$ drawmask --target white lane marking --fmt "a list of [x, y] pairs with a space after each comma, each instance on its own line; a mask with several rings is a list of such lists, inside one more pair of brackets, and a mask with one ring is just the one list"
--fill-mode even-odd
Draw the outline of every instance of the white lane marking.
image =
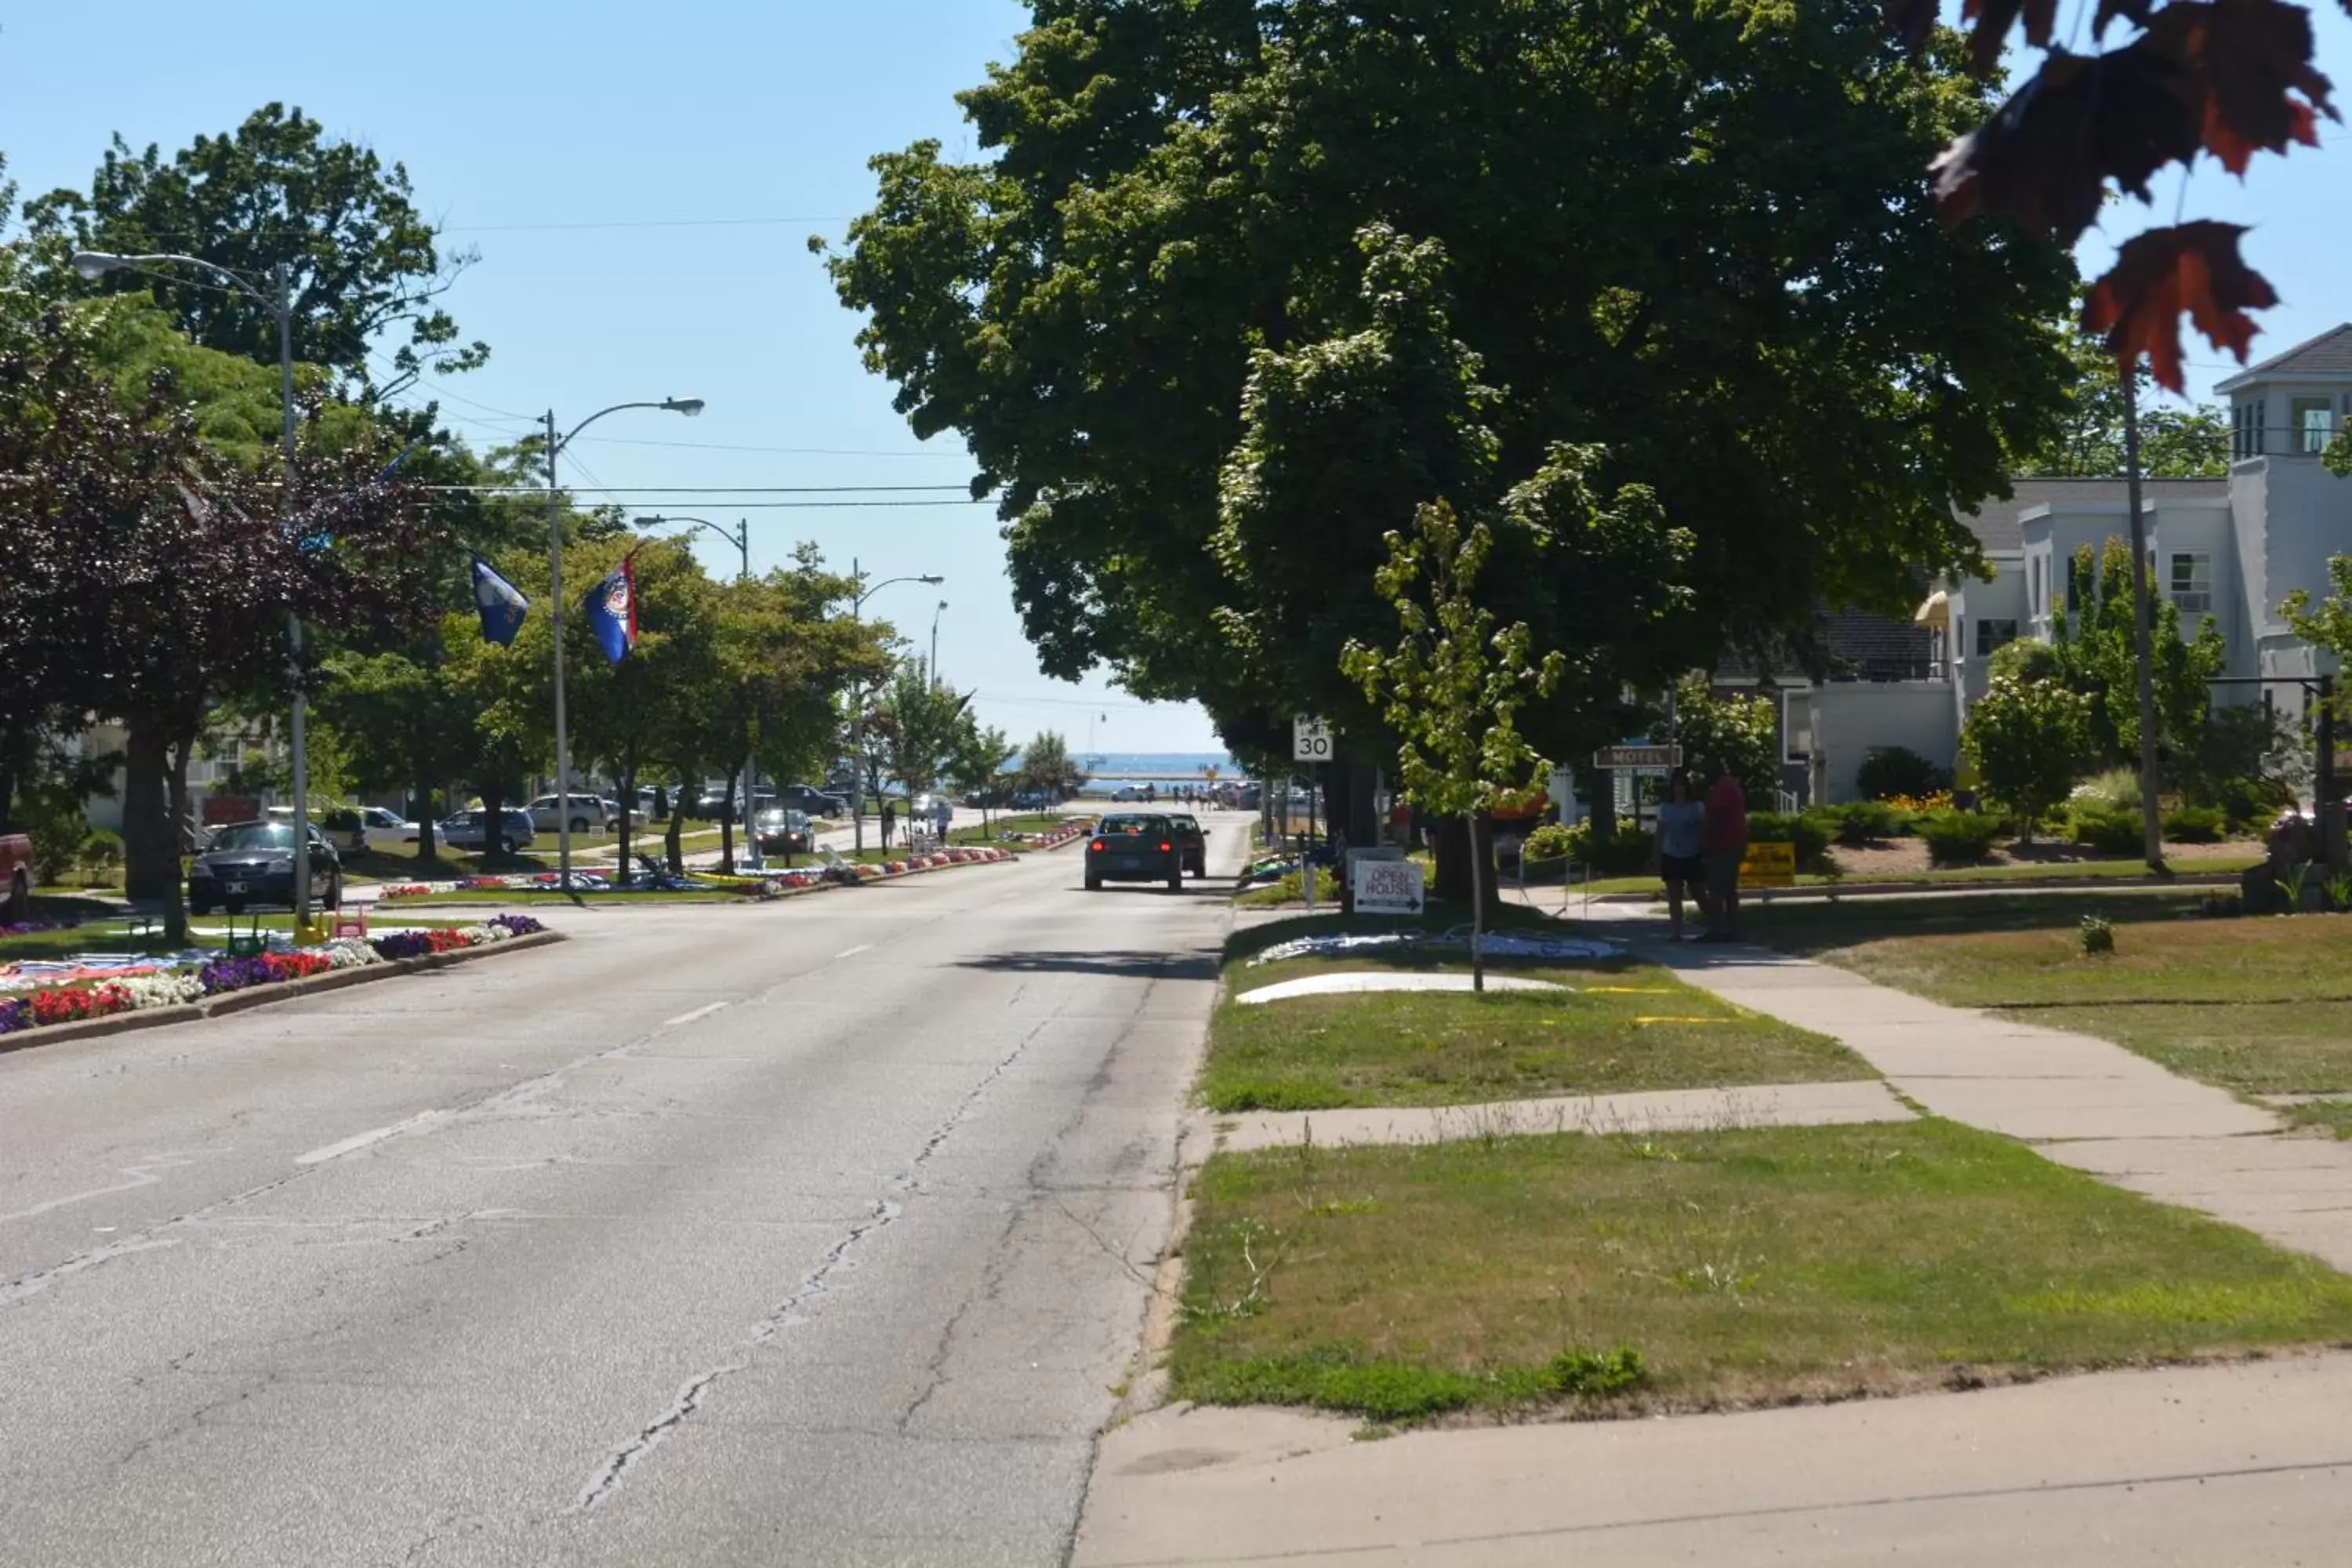
[[297, 1156], [294, 1163], [301, 1167], [331, 1161], [385, 1140], [430, 1126], [448, 1118], [453, 1112], [435, 1110], [425, 1111], [394, 1124], [362, 1132]]
[[667, 1028], [684, 1025], [711, 1015], [730, 1005], [729, 1001], [719, 1001], [685, 1013], [664, 1021], [660, 1027]]
[[845, 959], [873, 949], [874, 943], [864, 943], [845, 950], [836, 954], [836, 960]]

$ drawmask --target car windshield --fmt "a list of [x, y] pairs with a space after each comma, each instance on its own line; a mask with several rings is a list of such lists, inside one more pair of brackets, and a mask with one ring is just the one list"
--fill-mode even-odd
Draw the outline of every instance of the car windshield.
[[291, 824], [255, 823], [230, 826], [218, 830], [209, 847], [216, 850], [230, 850], [268, 848], [291, 848], [294, 843]]
[[1181, 832], [1194, 833], [1201, 831], [1196, 818], [1189, 815], [1177, 815], [1170, 819]]
[[1171, 831], [1168, 819], [1161, 816], [1136, 815], [1114, 815], [1102, 818], [1097, 831], [1103, 834], [1166, 834]]

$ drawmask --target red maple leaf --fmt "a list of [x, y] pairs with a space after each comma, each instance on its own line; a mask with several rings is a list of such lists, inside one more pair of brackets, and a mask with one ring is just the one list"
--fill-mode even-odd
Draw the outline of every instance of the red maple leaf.
[[2292, 141], [2316, 147], [2316, 114], [2340, 119], [2328, 100], [2330, 81], [2313, 67], [2314, 36], [2307, 9], [2278, 0], [2178, 0], [2155, 15], [2144, 41], [2179, 60], [2198, 78], [2204, 95], [2203, 143], [2234, 174], [2242, 174], [2256, 150], [2284, 153]]
[[2091, 57], [2053, 48], [2033, 78], [1979, 128], [1952, 142], [1933, 164], [1934, 195], [1940, 219], [1949, 227], [1980, 213], [2001, 213], [2069, 245], [2097, 217], [2110, 176], [2124, 190], [2147, 200], [2149, 176], [2168, 163], [2191, 161], [2200, 146], [2203, 97], [2193, 71], [2174, 53], [2153, 46], [2144, 37], [2127, 47]]
[[2028, 43], [2036, 47], [2046, 47], [2053, 33], [2056, 0], [1965, 0], [1963, 20], [1971, 24], [1971, 66], [1980, 75], [1990, 75], [1996, 68], [2010, 29], [2021, 14]]
[[2086, 330], [2103, 334], [2124, 375], [2143, 353], [2157, 381], [2177, 393], [2183, 390], [2179, 317], [2185, 311], [2216, 348], [2229, 350], [2242, 364], [2258, 328], [2247, 312], [2274, 305], [2278, 298], [2266, 280], [2245, 265], [2237, 249], [2243, 226], [2204, 220], [2145, 232], [2121, 246], [2115, 266], [2093, 287], [2082, 320]]

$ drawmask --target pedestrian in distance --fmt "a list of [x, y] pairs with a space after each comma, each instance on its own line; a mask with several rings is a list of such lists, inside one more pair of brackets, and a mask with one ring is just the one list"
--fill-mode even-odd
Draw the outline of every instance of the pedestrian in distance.
[[1708, 927], [1699, 941], [1720, 942], [1737, 942], [1738, 921], [1738, 871], [1748, 842], [1745, 789], [1726, 761], [1717, 759], [1714, 782], [1704, 805], [1701, 852], [1706, 897], [1703, 910]]
[[886, 799], [881, 805], [879, 816], [880, 844], [885, 850], [888, 848], [892, 831], [896, 823], [897, 816], [894, 803]]
[[1712, 929], [1711, 901], [1702, 854], [1706, 807], [1696, 798], [1688, 772], [1676, 768], [1669, 777], [1669, 798], [1658, 806], [1655, 842], [1655, 868], [1666, 889], [1670, 920], [1670, 940], [1680, 942], [1685, 938], [1684, 901], [1686, 892], [1695, 900], [1701, 919]]
[[933, 810], [934, 824], [940, 841], [944, 845], [952, 819], [953, 806], [943, 795], [935, 799]]

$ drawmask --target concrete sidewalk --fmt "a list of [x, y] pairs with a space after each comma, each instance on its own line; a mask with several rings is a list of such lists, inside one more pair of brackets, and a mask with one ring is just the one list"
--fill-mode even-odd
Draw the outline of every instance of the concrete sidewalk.
[[2001, 1013], [1949, 1006], [1885, 987], [1843, 970], [1758, 948], [1644, 945], [1636, 951], [1727, 1002], [1834, 1037], [1886, 1075], [1893, 1087], [1933, 1113], [2032, 1142], [2045, 1156], [2164, 1202], [2200, 1210], [2342, 1268], [2352, 1269], [2352, 1143], [2281, 1135], [2282, 1119], [2221, 1090], [2186, 1079], [2112, 1042], [2028, 1024]]
[[1540, 1098], [1454, 1106], [1334, 1109], [1297, 1112], [1211, 1113], [1195, 1116], [1186, 1147], [1223, 1153], [1314, 1144], [1328, 1147], [1361, 1143], [1436, 1142], [1481, 1137], [1559, 1133], [1644, 1133], [1748, 1127], [1806, 1126], [1907, 1121], [1915, 1116], [1879, 1079]]
[[1353, 1568], [1527, 1568], [1562, 1563], [1842, 1564], [1891, 1563], [1934, 1565], [2315, 1564], [2343, 1563], [2352, 1518], [2352, 1357], [2339, 1354], [2208, 1367], [2090, 1374], [2029, 1385], [1726, 1415], [1407, 1433], [1377, 1443], [1353, 1440], [1354, 1422], [1288, 1412], [1169, 1406], [1114, 1429], [1103, 1438], [1073, 1561], [1083, 1568], [1308, 1561]]

